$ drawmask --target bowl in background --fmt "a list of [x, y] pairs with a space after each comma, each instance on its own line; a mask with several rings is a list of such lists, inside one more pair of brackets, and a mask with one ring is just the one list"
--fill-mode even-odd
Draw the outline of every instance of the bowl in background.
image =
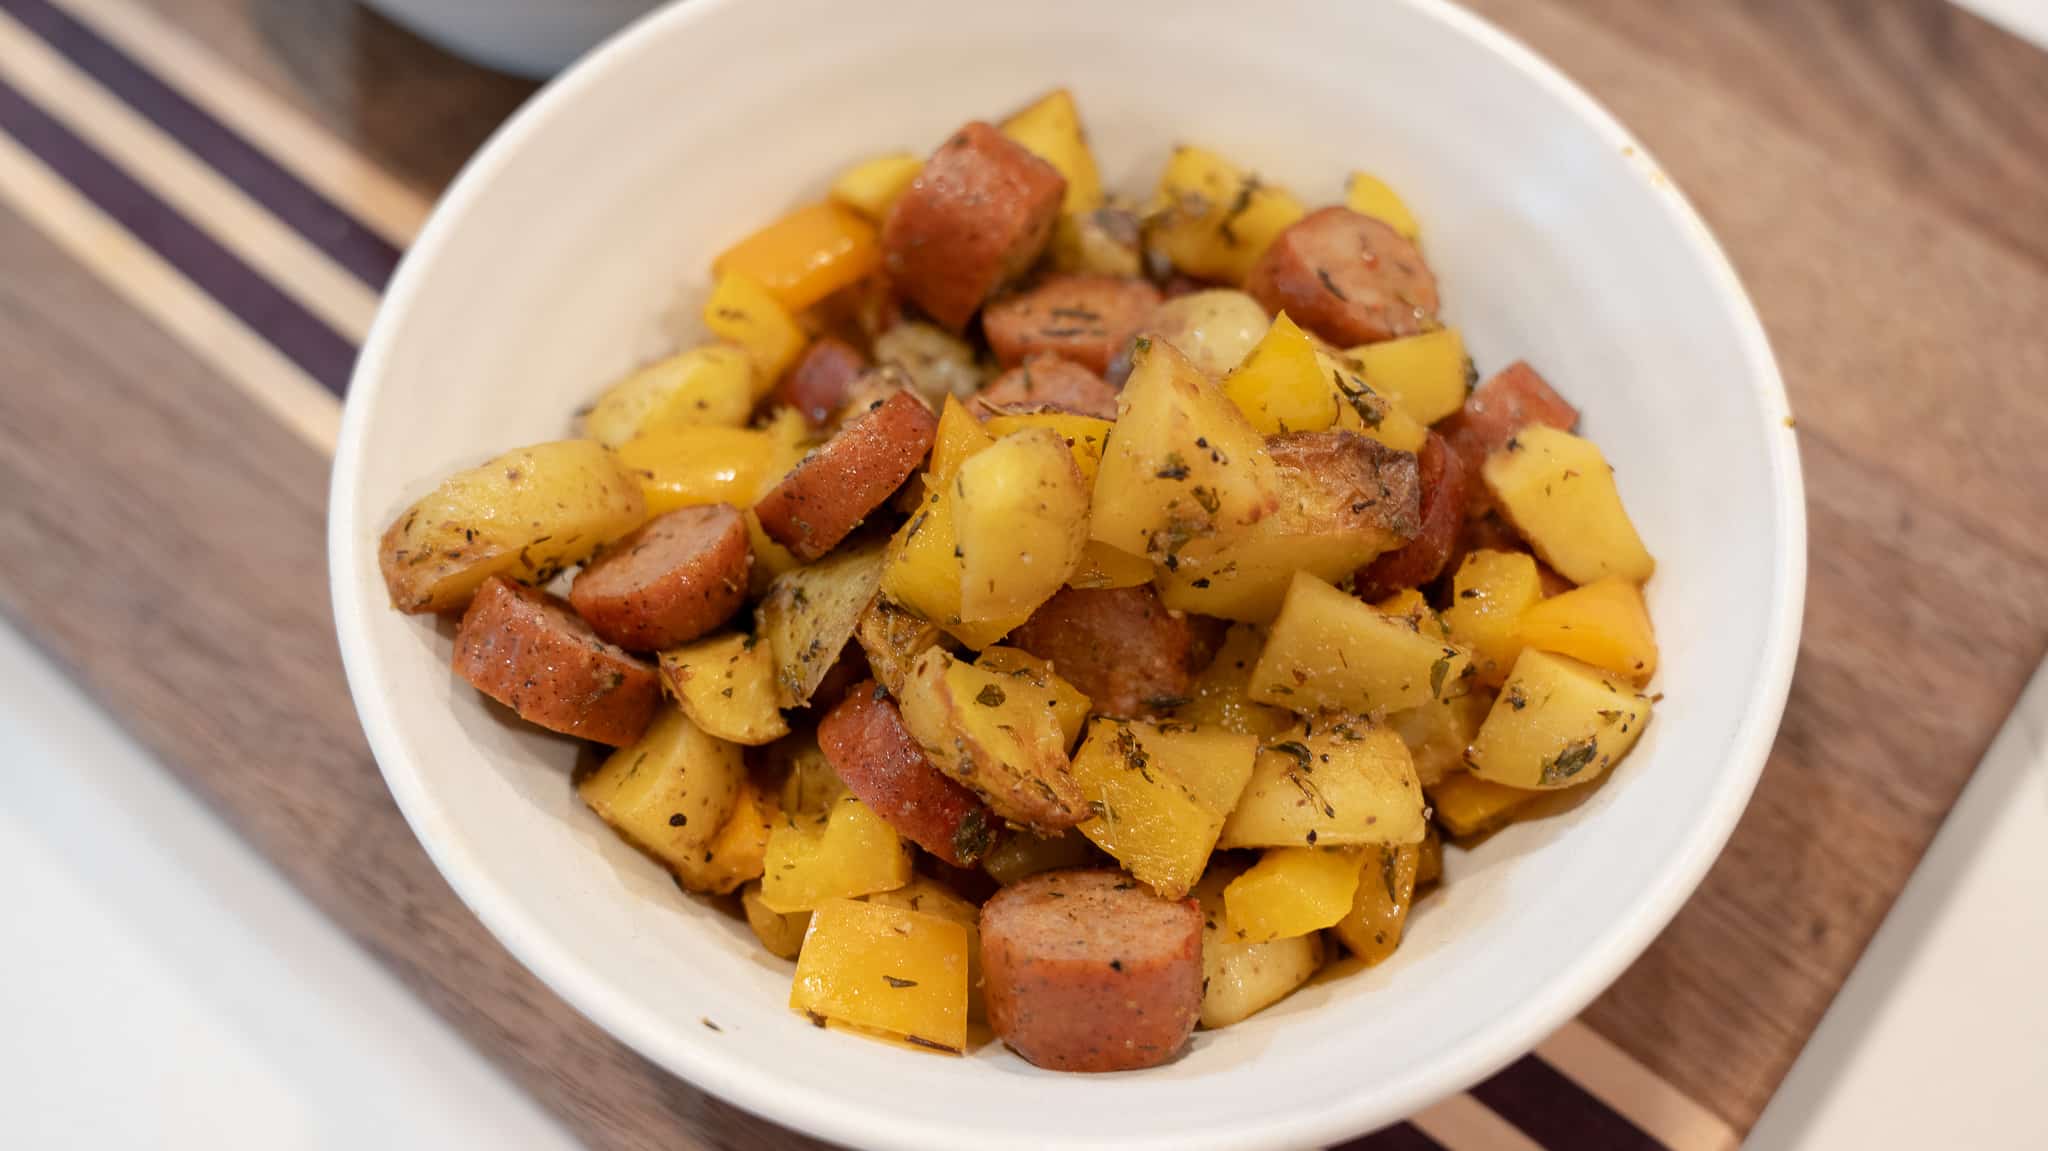
[[[1774, 736], [1797, 645], [1804, 585], [1804, 500], [1785, 398], [1763, 331], [1728, 262], [1654, 162], [1595, 103], [1527, 50], [1469, 14], [1432, 0], [1244, 5], [1058, 0], [1025, 9], [916, 0], [853, 6], [825, 0], [694, 0], [646, 19], [575, 67], [510, 121], [460, 176], [400, 270], [361, 358], [348, 403], [330, 501], [332, 581], [340, 640], [361, 719], [394, 795], [444, 875], [509, 949], [583, 1013], [660, 1064], [743, 1107], [818, 1135], [861, 1147], [1100, 1147], [1193, 1149], [1330, 1143], [1408, 1114], [1504, 1065], [1572, 1016], [1639, 954], [1695, 887], [1740, 815]], [[1525, 356], [1585, 412], [1584, 432], [1604, 448], [1660, 570], [1647, 589], [1663, 649], [1658, 716], [1616, 776], [1565, 815], [1509, 828], [1470, 853], [1448, 852], [1446, 888], [1419, 908], [1399, 953], [1371, 971], [1313, 985], [1153, 1071], [1091, 1077], [1043, 1073], [992, 1043], [963, 1058], [934, 1057], [816, 1028], [786, 1008], [790, 968], [762, 952], [739, 920], [688, 897], [583, 809], [567, 783], [575, 745], [503, 722], [449, 672], [445, 631], [389, 609], [375, 559], [377, 533], [443, 475], [517, 445], [567, 435], [575, 409], [630, 366], [692, 338], [713, 254], [786, 208], [819, 196], [837, 169], [881, 150], [929, 150], [966, 119], [999, 117], [1058, 84], [1074, 89], [1109, 184], [1142, 194], [1177, 140], [1207, 144], [1315, 203], [1338, 200], [1348, 169], [1384, 176], [1416, 210], [1446, 304], [1483, 371]]]

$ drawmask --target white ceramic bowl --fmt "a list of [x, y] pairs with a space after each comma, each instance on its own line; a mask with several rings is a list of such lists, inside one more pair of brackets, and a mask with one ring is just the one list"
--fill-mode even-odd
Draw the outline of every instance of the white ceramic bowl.
[[[642, 21], [535, 98], [470, 164], [406, 259], [357, 368], [336, 463], [331, 506], [332, 581], [340, 639], [363, 724], [397, 801], [450, 883], [512, 952], [587, 1016], [664, 1066], [743, 1107], [824, 1137], [864, 1147], [1226, 1148], [1331, 1142], [1399, 1118], [1494, 1071], [1575, 1014], [1648, 944], [1701, 878], [1740, 814], [1769, 748], [1788, 687], [1804, 597], [1803, 496], [1787, 405], [1764, 334], [1729, 264], [1676, 190], [1606, 112], [1526, 49], [1464, 12], [1429, 0], [1190, 5], [1174, 0], [971, 6], [942, 0], [695, 0]], [[449, 671], [446, 633], [388, 609], [373, 546], [386, 521], [445, 474], [509, 447], [566, 434], [576, 406], [633, 363], [688, 337], [714, 252], [785, 208], [817, 195], [840, 166], [886, 148], [928, 149], [968, 118], [995, 116], [1060, 83], [1075, 89], [1107, 179], [1142, 192], [1176, 140], [1203, 141], [1317, 202], [1336, 199], [1352, 166], [1383, 174], [1416, 208], [1447, 305], [1483, 369], [1526, 356], [1585, 411], [1584, 429], [1614, 461], [1628, 505], [1661, 566], [1648, 591], [1664, 652], [1658, 717], [1612, 783], [1566, 816], [1512, 828], [1470, 854], [1449, 853], [1447, 888], [1421, 908], [1398, 955], [1371, 972], [1314, 986], [1152, 1071], [1095, 1077], [1041, 1073], [994, 1044], [955, 1060], [815, 1029], [785, 1008], [790, 969], [759, 950], [741, 923], [688, 899], [581, 808], [567, 783], [571, 744], [499, 721]]]

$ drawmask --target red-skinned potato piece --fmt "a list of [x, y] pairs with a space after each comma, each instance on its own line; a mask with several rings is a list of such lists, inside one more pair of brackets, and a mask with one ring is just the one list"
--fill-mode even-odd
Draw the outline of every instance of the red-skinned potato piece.
[[1101, 375], [1124, 349], [1162, 299], [1159, 290], [1145, 280], [1101, 275], [1062, 275], [1048, 277], [1030, 290], [989, 302], [983, 314], [983, 330], [1000, 364], [1013, 367], [1035, 354], [1052, 352]]
[[1374, 602], [1402, 588], [1419, 586], [1435, 579], [1444, 570], [1464, 523], [1467, 485], [1473, 481], [1460, 457], [1437, 432], [1430, 432], [1417, 458], [1420, 498], [1419, 529], [1409, 544], [1380, 556], [1356, 576], [1360, 596]]
[[1049, 871], [1000, 890], [983, 907], [980, 922], [984, 992], [990, 1026], [1012, 1049], [1037, 1066], [1063, 1071], [1100, 1072], [1146, 1068], [1167, 1062], [1184, 1047], [1197, 1019], [1202, 996], [1202, 916], [1194, 899], [1165, 900], [1118, 869]]
[[1425, 332], [1435, 327], [1439, 300], [1435, 278], [1417, 248], [1384, 223], [1341, 206], [1331, 206], [1309, 214], [1280, 233], [1250, 271], [1244, 288], [1270, 312], [1286, 311], [1297, 324], [1339, 347], [1351, 347]]
[[1116, 419], [1118, 391], [1090, 369], [1051, 353], [1029, 356], [1025, 362], [1005, 372], [977, 394], [976, 413], [984, 418], [999, 411], [1035, 411], [1046, 407], [1111, 420]]
[[1055, 673], [1089, 697], [1096, 712], [1132, 718], [1170, 709], [1186, 696], [1190, 678], [1213, 651], [1212, 638], [1188, 616], [1168, 610], [1150, 585], [1113, 589], [1062, 589], [1010, 634], [1006, 642], [1052, 663]]
[[818, 730], [819, 745], [846, 788], [897, 831], [945, 862], [962, 868], [974, 865], [993, 843], [999, 824], [983, 802], [932, 764], [904, 724], [894, 702], [871, 680], [854, 685], [821, 721]]
[[958, 333], [999, 286], [1029, 269], [1049, 242], [1065, 191], [1065, 180], [1054, 167], [984, 122], [971, 122], [953, 135], [927, 161], [918, 177], [893, 205], [882, 232], [885, 266], [895, 286], [940, 324]]
[[779, 382], [774, 393], [775, 399], [796, 409], [809, 427], [816, 429], [829, 425], [834, 414], [845, 401], [854, 383], [868, 368], [867, 358], [857, 347], [835, 336], [825, 336], [812, 342], [795, 365]]
[[728, 504], [686, 507], [662, 514], [607, 548], [574, 578], [569, 602], [602, 638], [631, 651], [654, 651], [677, 646], [706, 634], [730, 618], [745, 600], [753, 560], [744, 516]]
[[868, 411], [847, 423], [831, 440], [813, 451], [754, 507], [764, 532], [806, 563], [822, 557], [848, 535], [871, 512], [885, 502], [928, 455], [938, 422], [928, 406], [910, 391], [896, 391], [873, 402]]
[[453, 668], [458, 675], [529, 722], [554, 731], [614, 746], [626, 746], [641, 737], [660, 703], [661, 688], [657, 669], [598, 637], [563, 601], [542, 591], [494, 575], [481, 586], [461, 618], [455, 638]]

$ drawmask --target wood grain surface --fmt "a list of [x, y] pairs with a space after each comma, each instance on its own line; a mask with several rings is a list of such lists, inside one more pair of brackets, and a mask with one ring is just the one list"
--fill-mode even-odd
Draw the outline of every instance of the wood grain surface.
[[[1672, 926], [1587, 1016], [1601, 1034], [1743, 1130], [1784, 1075], [2048, 645], [2048, 409], [2035, 400], [2048, 360], [2048, 56], [1938, 0], [1694, 3], [1623, 0], [1481, 0], [1474, 6], [1551, 58], [1627, 122], [1699, 207], [1732, 255], [1770, 330], [1797, 410], [1809, 490], [1811, 585], [1797, 679], [1770, 767], [1726, 854]], [[0, 608], [49, 649], [320, 905], [592, 1144], [619, 1147], [807, 1146], [672, 1079], [577, 1018], [505, 955], [443, 885], [392, 806], [358, 732], [334, 650], [325, 587], [325, 460], [16, 215], [0, 210], [0, 566]], [[459, 64], [345, 0], [146, 0], [268, 90], [429, 196], [532, 87]]]

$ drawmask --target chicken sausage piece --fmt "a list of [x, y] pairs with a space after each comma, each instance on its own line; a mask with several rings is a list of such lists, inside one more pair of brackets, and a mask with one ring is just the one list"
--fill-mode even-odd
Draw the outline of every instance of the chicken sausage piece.
[[1167, 610], [1149, 584], [1130, 588], [1108, 589], [1063, 588], [1009, 635], [1007, 642], [1052, 663], [1054, 672], [1088, 696], [1097, 712], [1129, 718], [1170, 709], [1182, 701], [1205, 646], [1187, 616]]
[[999, 824], [983, 802], [932, 764], [904, 724], [896, 705], [873, 680], [855, 684], [819, 724], [818, 738], [821, 750], [849, 791], [897, 831], [947, 863], [960, 867], [973, 866], [992, 844]]
[[1046, 872], [1000, 890], [983, 906], [980, 921], [984, 994], [990, 1024], [998, 1036], [1031, 1063], [1054, 1070], [1094, 1072], [1141, 1069], [1167, 1062], [1183, 1048], [1197, 1020], [1202, 996], [1202, 917], [1194, 899], [1164, 900], [1118, 869], [1092, 869]]
[[930, 452], [938, 421], [924, 401], [908, 391], [896, 391], [873, 402], [868, 411], [847, 423], [832, 439], [813, 451], [754, 507], [764, 532], [806, 563], [821, 558], [849, 534], [872, 511], [884, 503]]
[[1464, 522], [1469, 477], [1460, 455], [1451, 449], [1443, 436], [1432, 430], [1417, 457], [1417, 474], [1420, 488], [1419, 527], [1407, 545], [1382, 554], [1356, 576], [1359, 595], [1374, 602], [1403, 588], [1420, 586], [1433, 580], [1444, 571]]
[[639, 738], [655, 715], [661, 692], [657, 669], [602, 639], [559, 598], [496, 575], [482, 585], [461, 618], [455, 639], [453, 666], [458, 675], [529, 722], [554, 731], [614, 746], [628, 745]]
[[854, 383], [868, 368], [866, 357], [854, 346], [835, 336], [824, 336], [811, 343], [793, 368], [779, 382], [774, 392], [776, 400], [794, 407], [812, 429], [828, 426], [833, 415], [845, 401]]
[[633, 651], [654, 651], [677, 646], [708, 633], [731, 617], [745, 600], [753, 558], [744, 516], [729, 504], [685, 507], [662, 514], [601, 552], [575, 579], [568, 599], [576, 611], [603, 639]]
[[977, 394], [979, 412], [984, 415], [1000, 411], [1033, 411], [1048, 407], [1109, 420], [1116, 419], [1118, 392], [1095, 372], [1053, 353], [1034, 355], [1004, 373]]
[[1252, 269], [1244, 288], [1271, 312], [1285, 310], [1296, 323], [1341, 348], [1425, 332], [1435, 327], [1439, 299], [1435, 278], [1415, 246], [1384, 223], [1339, 205], [1312, 212], [1280, 233]]
[[1065, 190], [1065, 180], [1054, 167], [984, 122], [970, 122], [940, 147], [892, 208], [881, 233], [886, 267], [893, 284], [940, 324], [958, 333], [1000, 284], [1019, 276], [1036, 261], [1051, 237]]
[[1035, 353], [1056, 353], [1101, 375], [1130, 342], [1162, 299], [1159, 289], [1143, 279], [1098, 275], [1051, 276], [1030, 290], [989, 303], [983, 314], [983, 330], [1001, 365], [1013, 367]]

